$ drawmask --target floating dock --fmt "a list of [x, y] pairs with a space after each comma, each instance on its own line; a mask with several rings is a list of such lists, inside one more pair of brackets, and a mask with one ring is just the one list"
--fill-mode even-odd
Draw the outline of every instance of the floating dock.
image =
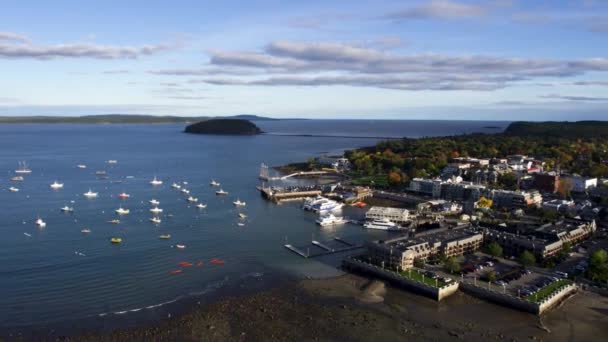
[[[345, 245], [347, 247], [339, 248], [333, 248], [324, 243], [314, 240], [311, 241], [311, 247], [317, 247], [323, 250], [315, 253], [311, 253], [308, 246], [298, 248], [290, 244], [285, 244], [284, 247], [293, 252], [305, 258], [310, 258], [339, 253], [345, 252], [362, 248], [365, 247], [361, 244], [357, 245], [344, 240], [336, 236], [333, 240]], [[307, 251], [306, 253], [301, 249], [306, 247]]]
[[301, 256], [305, 258], [307, 258], [310, 256], [308, 255], [299, 249], [295, 247], [290, 244], [285, 244], [284, 247]]

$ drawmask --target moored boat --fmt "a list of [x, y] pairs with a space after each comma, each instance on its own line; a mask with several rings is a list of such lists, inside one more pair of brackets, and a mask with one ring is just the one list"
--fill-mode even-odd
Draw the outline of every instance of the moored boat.
[[237, 198], [237, 200], [232, 203], [236, 206], [246, 206], [246, 202], [240, 201], [241, 200]]
[[227, 192], [220, 188], [220, 190], [216, 191], [215, 194], [218, 195], [228, 195], [228, 192]]
[[155, 186], [162, 185], [162, 180], [157, 179], [156, 176], [150, 181], [150, 184]]
[[83, 195], [88, 198], [94, 198], [98, 196], [98, 193], [96, 192], [92, 192], [91, 188], [90, 190], [89, 188], [88, 192], [84, 193]]
[[53, 189], [59, 189], [63, 188], [64, 184], [62, 183], [57, 182], [59, 181], [55, 181], [49, 186]]
[[204, 209], [208, 206], [206, 204], [198, 203], [196, 207], [200, 209]]
[[160, 234], [159, 239], [170, 239], [171, 237], [171, 235], [169, 234], [163, 234], [165, 235], [161, 235]]
[[110, 242], [113, 244], [120, 244], [122, 242], [122, 238], [116, 237], [114, 237], [110, 239]]
[[9, 190], [11, 192], [19, 192], [20, 190], [18, 188], [14, 187], [9, 187], [8, 191]]
[[114, 211], [116, 212], [116, 213], [120, 215], [125, 215], [130, 213], [130, 210], [129, 209], [125, 209], [125, 208], [120, 207]]

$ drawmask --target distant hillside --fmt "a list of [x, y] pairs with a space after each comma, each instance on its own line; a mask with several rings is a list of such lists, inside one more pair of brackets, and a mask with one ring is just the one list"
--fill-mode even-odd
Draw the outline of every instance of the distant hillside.
[[[68, 116], [0, 116], [0, 123], [42, 123], [46, 124], [67, 123], [96, 124], [134, 124], [157, 123], [182, 123], [197, 122], [210, 119], [215, 117], [203, 116], [192, 117], [176, 116], [163, 116], [136, 114], [105, 114], [103, 115], [91, 115], [70, 117]], [[260, 121], [281, 120], [254, 115], [235, 115], [237, 116], [219, 117], [214, 118], [229, 118], [242, 119], [254, 121]]]
[[241, 119], [209, 119], [189, 125], [185, 129], [185, 133], [206, 134], [240, 135], [254, 135], [263, 133], [262, 130], [250, 121]]
[[529, 136], [552, 137], [577, 138], [608, 137], [608, 121], [589, 121], [567, 122], [526, 122], [521, 121], [511, 123], [505, 130], [504, 134], [514, 136]]

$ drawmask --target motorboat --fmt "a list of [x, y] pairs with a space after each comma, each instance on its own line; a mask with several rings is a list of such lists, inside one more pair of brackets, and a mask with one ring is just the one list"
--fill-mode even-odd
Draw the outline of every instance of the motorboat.
[[89, 188], [88, 192], [84, 193], [83, 195], [88, 198], [94, 198], [98, 196], [98, 193], [96, 192], [92, 192], [91, 188], [90, 190]]
[[366, 222], [363, 226], [363, 227], [368, 229], [389, 230], [398, 230], [403, 229], [400, 226], [386, 218], [382, 218], [380, 219], [376, 219]]
[[159, 239], [170, 239], [171, 237], [171, 235], [169, 234], [163, 234], [165, 235], [161, 235], [160, 234]]
[[42, 228], [46, 227], [46, 222], [44, 221], [40, 218], [38, 218], [35, 222], [35, 223], [38, 227]]
[[130, 195], [124, 192], [118, 195], [118, 197], [122, 199], [125, 199], [130, 197]]
[[32, 173], [32, 170], [28, 168], [27, 163], [25, 162], [19, 162], [19, 168], [14, 171], [15, 173], [20, 174], [28, 174]]
[[236, 206], [246, 206], [246, 202], [240, 201], [241, 200], [237, 198], [237, 200], [232, 203]]
[[49, 186], [53, 189], [59, 189], [63, 188], [64, 184], [62, 183], [57, 182], [59, 181], [55, 181]]
[[176, 248], [181, 249], [185, 249], [186, 247], [187, 246], [180, 244], [178, 244], [177, 243]]
[[322, 196], [319, 195], [313, 198], [309, 198], [305, 199], [304, 203], [302, 208], [305, 210], [313, 210], [313, 207], [319, 204], [320, 203], [327, 201], [328, 199]]
[[88, 167], [84, 164], [78, 164], [77, 167], [81, 169], [85, 169]]
[[212, 186], [219, 187], [220, 185], [220, 183], [215, 181], [216, 180], [213, 180], [209, 183], [211, 187]]
[[120, 222], [121, 221], [117, 219], [113, 219], [113, 220], [108, 221], [108, 223], [115, 224], [119, 224]]
[[154, 199], [153, 199], [149, 201], [150, 204], [156, 206], [157, 206], [161, 203], [158, 200]]
[[245, 226], [245, 223], [239, 222], [238, 221], [237, 226], [243, 227], [241, 226]]
[[110, 164], [116, 164], [119, 162], [116, 160], [108, 160], [107, 163]]
[[200, 209], [204, 209], [208, 206], [206, 204], [198, 203], [196, 207]]
[[110, 239], [110, 242], [113, 244], [120, 244], [122, 242], [122, 238], [116, 237], [114, 237]]
[[156, 178], [156, 175], [151, 182], [150, 180], [150, 184], [155, 186], [162, 185], [163, 181]]
[[316, 223], [321, 226], [329, 226], [341, 224], [348, 222], [342, 217], [340, 216], [334, 216], [334, 215], [330, 213], [319, 217], [316, 221]]
[[149, 219], [150, 221], [151, 222], [155, 224], [159, 224], [161, 223], [161, 219], [157, 217], [153, 217]]
[[89, 229], [85, 229], [87, 228], [83, 229], [82, 228], [81, 233], [86, 234], [92, 233], [91, 232], [91, 230]]
[[14, 182], [23, 181], [24, 179], [24, 177], [22, 176], [16, 176], [9, 179]]
[[70, 212], [70, 213], [74, 211], [74, 208], [72, 207], [70, 207], [66, 205], [67, 206], [65, 206], [59, 209], [63, 212]]
[[228, 192], [227, 192], [222, 189], [219, 190], [215, 192], [217, 196], [218, 195], [228, 195]]
[[125, 209], [125, 208], [120, 207], [114, 211], [116, 212], [116, 213], [120, 215], [125, 215], [130, 213], [130, 210], [129, 209]]
[[178, 184], [174, 182], [175, 183], [172, 183], [171, 187], [175, 189], [181, 189], [181, 185]]
[[191, 196], [190, 195], [187, 199], [188, 202], [197, 202], [198, 200], [199, 199]]
[[184, 188], [183, 189], [182, 187], [181, 192], [185, 194], [189, 194], [190, 192], [188, 189]]
[[163, 209], [156, 207], [152, 208], [149, 211], [155, 214], [158, 214], [163, 212]]
[[239, 213], [238, 216], [239, 218], [243, 219], [247, 218], [247, 215], [243, 213]]
[[98, 171], [96, 171], [95, 174], [97, 176], [106, 176], [107, 174], [107, 172], [102, 170]]
[[19, 189], [15, 187], [9, 187], [9, 189], [7, 189], [11, 192], [19, 192]]

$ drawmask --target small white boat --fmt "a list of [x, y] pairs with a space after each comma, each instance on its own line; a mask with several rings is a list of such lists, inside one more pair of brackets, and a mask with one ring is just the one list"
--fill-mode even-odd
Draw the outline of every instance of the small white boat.
[[81, 233], [86, 234], [92, 233], [91, 232], [91, 230], [89, 229], [85, 229], [87, 228], [83, 229], [82, 228]]
[[159, 224], [161, 223], [161, 219], [157, 217], [153, 217], [149, 219], [150, 221], [151, 222], [155, 224]]
[[218, 195], [228, 195], [228, 192], [227, 192], [220, 188], [221, 189], [215, 192], [217, 196]]
[[243, 227], [241, 226], [245, 226], [245, 223], [239, 222], [238, 221], [237, 226]]
[[158, 200], [154, 199], [153, 199], [149, 201], [150, 204], [156, 206], [157, 206], [161, 203]]
[[42, 228], [46, 227], [46, 222], [45, 222], [40, 218], [38, 218], [35, 222], [35, 223], [38, 227]]
[[32, 235], [26, 232], [23, 233], [23, 234], [28, 237], [31, 237]]
[[211, 185], [209, 186], [214, 186], [219, 187], [220, 185], [220, 183], [215, 181], [216, 180], [212, 180], [209, 184]]
[[59, 189], [63, 188], [64, 184], [62, 183], [57, 182], [59, 181], [55, 181], [49, 186], [53, 189]]
[[122, 199], [128, 198], [131, 196], [127, 193], [124, 192], [118, 195], [118, 197]]
[[185, 249], [186, 247], [186, 246], [181, 244], [177, 244], [176, 247], [179, 249]]
[[238, 216], [239, 218], [243, 219], [247, 218], [247, 215], [243, 213], [239, 213]]
[[174, 182], [175, 183], [172, 183], [171, 187], [175, 189], [181, 189], [181, 185], [178, 184]]
[[125, 209], [125, 208], [120, 207], [114, 211], [116, 212], [116, 213], [120, 215], [130, 214], [130, 210], [129, 209]]
[[162, 185], [162, 180], [158, 180], [155, 176], [151, 182], [150, 180], [150, 184], [155, 186]]
[[32, 170], [28, 168], [27, 163], [25, 162], [19, 162], [19, 168], [15, 170], [15, 173], [20, 174], [28, 174], [32, 173]]
[[72, 207], [70, 207], [66, 205], [67, 206], [62, 207], [60, 210], [63, 212], [73, 212], [74, 210], [74, 208]]
[[187, 199], [188, 202], [197, 202], [198, 200], [199, 199], [191, 196], [190, 195]]
[[19, 192], [20, 190], [18, 188], [14, 187], [9, 187], [8, 191], [9, 190], [11, 192]]
[[17, 176], [10, 178], [10, 180], [16, 182], [25, 180], [24, 179], [24, 177], [20, 176]]
[[155, 214], [162, 213], [163, 211], [163, 209], [156, 207], [152, 208], [149, 211]]
[[182, 191], [181, 192], [185, 194], [189, 194], [190, 192], [188, 189], [184, 188], [180, 190]]
[[110, 164], [116, 164], [119, 162], [116, 160], [108, 160], [107, 163]]
[[206, 204], [198, 203], [196, 207], [200, 209], [204, 209], [208, 206]]
[[92, 192], [92, 191], [90, 188], [89, 191], [83, 194], [85, 197], [90, 198], [94, 198], [98, 196], [98, 193], [96, 192]]
[[237, 198], [237, 200], [232, 203], [236, 206], [246, 206], [246, 202], [240, 201], [241, 200]]
[[78, 164], [77, 167], [81, 169], [85, 169], [88, 167], [84, 164]]
[[119, 224], [120, 222], [121, 221], [117, 219], [113, 219], [113, 220], [108, 221], [108, 223], [115, 224]]

